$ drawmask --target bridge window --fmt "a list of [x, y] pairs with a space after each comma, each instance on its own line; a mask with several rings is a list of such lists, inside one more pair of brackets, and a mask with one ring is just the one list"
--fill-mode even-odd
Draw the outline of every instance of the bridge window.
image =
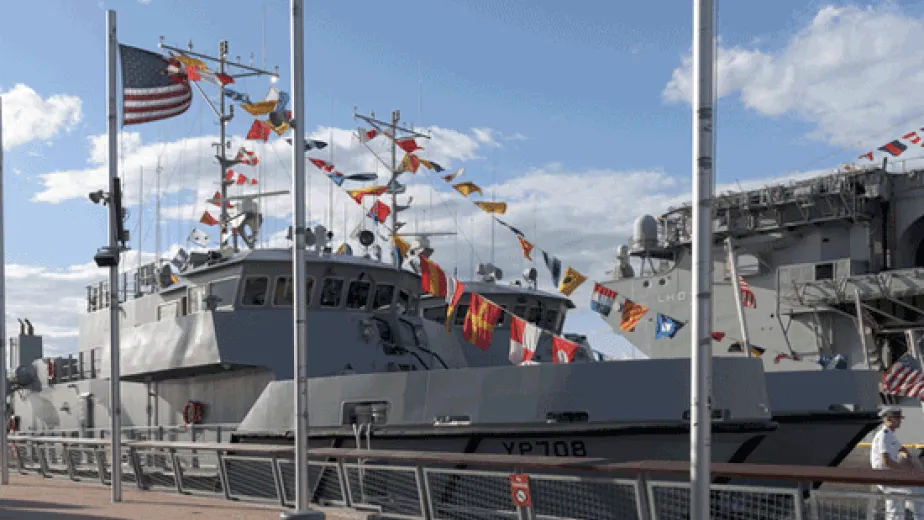
[[376, 286], [373, 304], [373, 310], [381, 310], [382, 308], [389, 307], [392, 303], [394, 295], [394, 286], [390, 284], [377, 284]]
[[455, 311], [455, 319], [454, 321], [456, 325], [463, 325], [466, 316], [468, 311], [469, 306], [467, 303], [462, 305], [458, 305]]
[[323, 283], [320, 303], [322, 307], [339, 307], [341, 303], [343, 290], [344, 280], [337, 278], [325, 278]]
[[233, 304], [238, 282], [234, 277], [216, 281], [209, 283], [209, 290], [210, 296], [215, 298], [215, 304], [217, 307], [226, 306], [232, 306]]
[[293, 286], [291, 282], [291, 277], [287, 276], [278, 276], [276, 279], [275, 285], [273, 305], [279, 307], [292, 306], [294, 302], [294, 293]]
[[397, 304], [400, 312], [407, 315], [414, 315], [417, 311], [417, 298], [404, 289], [399, 289], [398, 296], [398, 300]]
[[352, 280], [348, 288], [347, 299], [347, 309], [362, 309], [368, 306], [372, 288], [371, 282], [364, 280]]
[[541, 309], [538, 307], [530, 306], [527, 311], [525, 321], [538, 325], [540, 324], [541, 318]]
[[558, 311], [554, 310], [549, 310], [546, 314], [546, 318], [542, 328], [551, 331], [557, 331]]
[[497, 328], [503, 327], [505, 323], [507, 320], [507, 314], [508, 306], [506, 305], [502, 305], [503, 312], [501, 313], [495, 326]]
[[269, 286], [269, 277], [260, 275], [262, 276], [250, 276], [245, 279], [245, 283], [241, 301], [242, 306], [262, 306], [266, 303]]
[[526, 306], [522, 304], [517, 304], [514, 308], [513, 314], [517, 316], [518, 317], [522, 318], [525, 316], [526, 310]]
[[[294, 286], [291, 276], [279, 276], [276, 280], [273, 305], [279, 307], [291, 307], [294, 303]], [[314, 279], [313, 277], [306, 277], [306, 305], [310, 305], [312, 298]]]
[[306, 306], [311, 304], [313, 298], [313, 294], [315, 281], [314, 277], [306, 277]]
[[446, 319], [446, 313], [448, 305], [445, 304], [434, 307], [431, 307], [424, 310], [423, 315], [424, 318], [439, 323], [445, 323]]

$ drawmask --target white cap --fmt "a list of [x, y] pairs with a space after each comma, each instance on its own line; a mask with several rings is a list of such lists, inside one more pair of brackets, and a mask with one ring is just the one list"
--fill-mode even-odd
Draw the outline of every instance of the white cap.
[[902, 411], [900, 407], [896, 406], [888, 406], [882, 408], [879, 413], [879, 417], [884, 417], [888, 415], [902, 415]]

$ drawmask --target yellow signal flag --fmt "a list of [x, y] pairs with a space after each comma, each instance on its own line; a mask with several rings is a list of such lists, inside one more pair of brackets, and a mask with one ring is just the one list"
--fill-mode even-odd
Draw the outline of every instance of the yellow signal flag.
[[479, 201], [474, 203], [487, 213], [505, 214], [508, 205], [504, 202], [491, 202]]
[[197, 68], [204, 71], [209, 70], [205, 62], [201, 60], [194, 58], [182, 55], [176, 55], [176, 59], [182, 63], [185, 67], [190, 68], [190, 67]]
[[471, 181], [460, 182], [451, 186], [466, 197], [473, 193], [478, 193], [483, 195], [482, 189]]
[[409, 243], [404, 240], [398, 235], [394, 235], [392, 240], [393, 244], [397, 249], [402, 258], [407, 258], [409, 252], [411, 247]]
[[277, 101], [267, 101], [265, 100], [250, 104], [240, 104], [239, 106], [252, 115], [257, 116], [266, 115], [274, 111], [275, 108], [278, 103]]
[[587, 280], [587, 277], [570, 267], [568, 267], [559, 285], [559, 291], [564, 295], [569, 296], [582, 284]]

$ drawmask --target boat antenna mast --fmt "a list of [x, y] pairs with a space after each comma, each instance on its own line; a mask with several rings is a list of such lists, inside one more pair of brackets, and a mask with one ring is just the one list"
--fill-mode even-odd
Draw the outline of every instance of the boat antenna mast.
[[[379, 133], [389, 136], [391, 143], [391, 157], [390, 164], [383, 159], [365, 143], [360, 133], [360, 141], [391, 173], [391, 177], [387, 187], [392, 199], [391, 226], [392, 242], [398, 233], [400, 227], [397, 220], [399, 209], [397, 202], [397, 195], [406, 189], [398, 183], [398, 176], [405, 171], [403, 165], [397, 164], [398, 141], [415, 138], [431, 139], [430, 135], [400, 126], [400, 110], [392, 110], [390, 122], [375, 119], [375, 113], [371, 111], [369, 116], [358, 114], [354, 106], [354, 119], [359, 119], [370, 125]], [[393, 254], [393, 262], [396, 268], [400, 268], [399, 259]]]
[[[230, 143], [226, 136], [226, 124], [234, 118], [234, 106], [226, 103], [226, 92], [224, 83], [219, 81], [218, 102], [217, 106], [205, 93], [197, 82], [190, 82], [205, 100], [218, 118], [220, 127], [220, 141], [212, 144], [217, 150], [216, 158], [220, 166], [220, 186], [221, 200], [220, 205], [219, 244], [220, 248], [225, 242], [230, 221], [227, 204], [227, 189], [233, 182], [226, 179], [228, 168], [236, 161], [228, 158], [227, 154]], [[219, 45], [219, 56], [215, 57], [198, 52], [193, 52], [193, 45], [191, 39], [187, 45], [187, 49], [182, 49], [165, 44], [162, 35], [159, 43], [160, 48], [180, 54], [187, 57], [216, 62], [218, 75], [227, 75], [236, 80], [240, 78], [255, 76], [269, 76], [274, 83], [279, 79], [279, 68], [276, 64], [273, 72], [240, 63], [240, 56], [237, 56], [235, 61], [228, 61], [229, 45], [227, 40], [220, 40]], [[233, 250], [238, 251], [238, 234], [233, 234]]]

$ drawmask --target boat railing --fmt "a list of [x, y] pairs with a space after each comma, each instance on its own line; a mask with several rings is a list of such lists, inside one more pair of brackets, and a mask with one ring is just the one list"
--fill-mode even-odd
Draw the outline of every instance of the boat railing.
[[[119, 303], [156, 292], [158, 288], [156, 264], [153, 262], [119, 273]], [[87, 312], [91, 312], [103, 309], [109, 308], [110, 304], [109, 280], [102, 280], [86, 286], [87, 294], [86, 302]]]
[[[609, 518], [672, 520], [688, 518], [690, 493], [688, 462], [650, 461], [615, 463], [588, 457], [569, 457], [314, 448], [309, 455], [309, 488], [316, 505], [348, 507], [375, 513], [383, 517], [413, 519], [492, 518], [596, 519]], [[924, 487], [924, 472], [886, 472], [868, 469], [721, 463], [712, 464], [711, 518], [787, 519], [880, 518], [886, 500], [906, 497], [882, 492], [880, 486], [915, 488]], [[292, 446], [198, 442], [126, 441], [120, 458], [125, 483], [143, 490], [156, 490], [273, 503], [292, 508], [295, 486]], [[12, 471], [108, 485], [110, 476], [110, 445], [104, 440], [11, 435], [9, 459]]]
[[[162, 426], [126, 426], [121, 429], [123, 439], [131, 441], [203, 442], [228, 442], [232, 433], [236, 431], [239, 423], [200, 423], [198, 424]], [[17, 434], [37, 438], [54, 438], [75, 439], [85, 439], [101, 441], [105, 441], [110, 438], [111, 428], [71, 428], [69, 429], [39, 430], [26, 430], [14, 432]]]

